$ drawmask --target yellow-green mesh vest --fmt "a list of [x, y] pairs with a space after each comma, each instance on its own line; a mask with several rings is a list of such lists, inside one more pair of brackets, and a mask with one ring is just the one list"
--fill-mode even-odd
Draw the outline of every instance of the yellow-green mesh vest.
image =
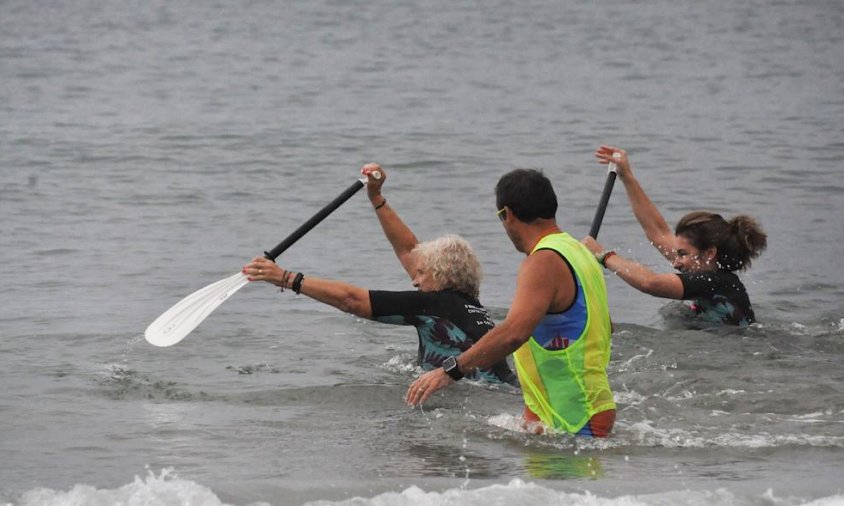
[[576, 433], [597, 413], [616, 408], [606, 372], [611, 350], [611, 323], [607, 304], [606, 285], [600, 265], [588, 249], [567, 233], [555, 233], [542, 238], [531, 253], [541, 249], [551, 249], [558, 252], [567, 259], [583, 289], [587, 308], [587, 321], [583, 332], [573, 344], [563, 350], [549, 351], [544, 348], [532, 337], [514, 353], [515, 364], [526, 406], [534, 412], [548, 428]]

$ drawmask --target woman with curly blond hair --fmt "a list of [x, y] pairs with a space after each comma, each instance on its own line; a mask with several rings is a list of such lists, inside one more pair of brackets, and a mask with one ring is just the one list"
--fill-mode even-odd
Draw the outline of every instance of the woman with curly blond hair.
[[[415, 326], [419, 338], [418, 363], [425, 371], [441, 367], [447, 358], [456, 356], [469, 348], [494, 325], [487, 311], [478, 300], [481, 277], [481, 268], [474, 251], [466, 240], [456, 235], [449, 234], [427, 242], [420, 242], [382, 195], [381, 189], [387, 175], [378, 164], [367, 164], [360, 170], [367, 178], [368, 195], [384, 232], [401, 264], [409, 275], [416, 291], [392, 291], [370, 290], [340, 281], [323, 279], [285, 269], [263, 257], [256, 258], [242, 269], [252, 281], [265, 281], [293, 292], [302, 294], [351, 314], [385, 323]], [[478, 369], [472, 378], [501, 383], [517, 384], [517, 378], [504, 359], [487, 369]], [[372, 173], [381, 172], [381, 177], [376, 180]]]

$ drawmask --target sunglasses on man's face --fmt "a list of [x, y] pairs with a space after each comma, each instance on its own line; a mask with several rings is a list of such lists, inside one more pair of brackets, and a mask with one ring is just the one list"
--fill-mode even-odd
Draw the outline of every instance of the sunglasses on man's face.
[[503, 222], [504, 221], [506, 220], [506, 207], [504, 207], [497, 211], [496, 215], [498, 216], [499, 220]]

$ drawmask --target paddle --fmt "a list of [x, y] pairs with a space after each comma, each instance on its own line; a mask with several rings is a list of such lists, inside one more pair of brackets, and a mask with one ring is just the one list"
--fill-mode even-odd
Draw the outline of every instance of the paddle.
[[[614, 184], [617, 174], [617, 167], [615, 163], [610, 162], [608, 165], [608, 172], [603, 191], [590, 228], [589, 236], [596, 240], [604, 216]], [[613, 158], [617, 159], [622, 156], [618, 153], [614, 153]]]
[[[231, 296], [248, 283], [248, 277], [241, 272], [200, 289], [184, 298], [161, 315], [146, 328], [145, 337], [148, 342], [156, 346], [165, 347], [178, 343], [199, 325], [210, 313]], [[358, 180], [271, 250], [265, 253], [265, 257], [273, 261], [282, 253], [318, 224], [364, 186], [366, 178]], [[381, 174], [374, 171], [373, 178], [380, 179]]]

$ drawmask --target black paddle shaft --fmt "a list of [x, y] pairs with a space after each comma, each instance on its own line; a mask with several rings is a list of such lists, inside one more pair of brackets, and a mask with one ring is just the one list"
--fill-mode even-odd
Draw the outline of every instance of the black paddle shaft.
[[265, 257], [273, 261], [280, 255], [329, 215], [350, 198], [365, 185], [362, 181], [358, 180], [323, 208], [270, 251], [265, 253]]
[[589, 234], [593, 239], [597, 239], [598, 233], [603, 220], [604, 216], [614, 184], [616, 177], [616, 171], [609, 171], [605, 183], [602, 195], [591, 226]]

